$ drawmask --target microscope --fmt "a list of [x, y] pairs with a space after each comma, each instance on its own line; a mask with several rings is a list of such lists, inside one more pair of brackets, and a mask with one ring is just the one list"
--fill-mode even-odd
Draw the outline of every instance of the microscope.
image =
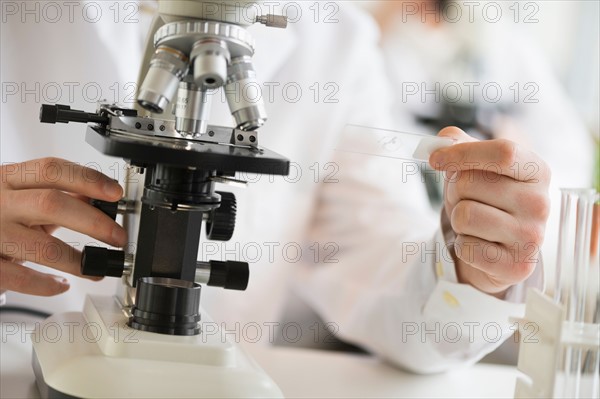
[[[87, 296], [82, 312], [55, 314], [38, 327], [33, 335], [33, 367], [38, 387], [43, 397], [282, 397], [281, 391], [258, 365], [211, 323], [210, 335], [203, 327], [212, 320], [200, 308], [200, 295], [203, 285], [245, 291], [249, 278], [248, 263], [219, 259], [198, 262], [202, 224], [208, 240], [228, 241], [235, 231], [236, 199], [231, 192], [215, 190], [217, 184], [244, 184], [235, 178], [237, 172], [277, 175], [288, 175], [289, 160], [258, 145], [258, 130], [267, 120], [264, 104], [255, 98], [249, 100], [243, 96], [244, 87], [257, 83], [257, 74], [253, 67], [254, 42], [246, 27], [254, 23], [285, 29], [288, 20], [282, 16], [261, 14], [255, 1], [229, 1], [215, 2], [187, 0], [182, 1], [158, 1], [158, 15], [153, 21], [140, 74], [136, 109], [129, 109], [116, 104], [100, 103], [95, 112], [73, 110], [63, 105], [42, 105], [39, 119], [45, 123], [87, 123], [86, 142], [103, 154], [124, 159], [127, 165], [123, 199], [114, 203], [92, 200], [92, 204], [114, 219], [120, 214], [131, 244], [122, 250], [90, 246], [83, 249], [81, 267], [83, 275], [121, 278], [123, 284], [114, 297]], [[236, 127], [210, 125], [210, 92], [223, 89]]]

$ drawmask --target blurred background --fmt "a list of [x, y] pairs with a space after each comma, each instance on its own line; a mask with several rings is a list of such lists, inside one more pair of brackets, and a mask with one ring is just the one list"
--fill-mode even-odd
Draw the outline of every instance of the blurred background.
[[[478, 7], [472, 7], [474, 17], [481, 19], [485, 3], [501, 4], [503, 11], [503, 19], [510, 19], [510, 28], [518, 30], [520, 34], [527, 35], [539, 49], [553, 72], [565, 90], [590, 133], [598, 140], [600, 128], [600, 27], [600, 2], [595, 0], [561, 0], [555, 1], [511, 1], [491, 2], [477, 1]], [[359, 1], [355, 3], [373, 15], [385, 31], [391, 31], [391, 26], [383, 26], [386, 13], [393, 9], [396, 17], [402, 13], [403, 3], [419, 3], [414, 1], [406, 2], [391, 0], [376, 0], [374, 1]], [[406, 14], [414, 12], [409, 4], [404, 4], [404, 10]], [[458, 1], [459, 5], [465, 14], [469, 8], [462, 2]], [[455, 24], [466, 25], [466, 14]], [[446, 7], [450, 1], [442, 2], [441, 8]], [[493, 16], [491, 10], [488, 14], [491, 21]], [[430, 5], [430, 10], [436, 6]], [[449, 22], [454, 18], [448, 17]]]

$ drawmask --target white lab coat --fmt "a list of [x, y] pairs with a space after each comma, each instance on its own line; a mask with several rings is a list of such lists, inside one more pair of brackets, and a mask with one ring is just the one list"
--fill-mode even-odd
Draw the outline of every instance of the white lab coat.
[[[431, 211], [419, 176], [407, 173], [403, 163], [382, 158], [352, 156], [332, 151], [346, 122], [410, 130], [410, 125], [394, 126], [387, 120], [391, 102], [382, 60], [377, 49], [378, 33], [373, 21], [350, 6], [341, 3], [336, 23], [314, 22], [314, 13], [305, 4], [299, 21], [283, 32], [259, 26], [251, 28], [257, 41], [255, 61], [260, 80], [275, 86], [273, 101], [266, 99], [269, 122], [260, 132], [260, 144], [290, 158], [295, 163], [289, 179], [240, 175], [253, 182], [247, 190], [232, 189], [238, 197], [238, 216], [236, 232], [231, 242], [223, 244], [202, 243], [200, 258], [246, 260], [251, 262], [251, 283], [246, 293], [204, 288], [202, 303], [212, 317], [232, 331], [234, 339], [246, 340], [244, 326], [260, 326], [263, 341], [269, 341], [269, 326], [278, 321], [287, 292], [293, 292], [314, 309], [324, 321], [333, 323], [339, 338], [366, 348], [402, 367], [421, 372], [434, 372], [474, 362], [496, 347], [510, 332], [509, 315], [519, 315], [520, 306], [488, 296], [456, 282], [454, 267], [444, 254], [438, 215]], [[23, 23], [12, 17], [2, 24], [2, 83], [97, 82], [111, 96], [111, 85], [136, 81], [144, 28], [136, 24], [116, 24], [110, 17], [95, 23]], [[77, 91], [73, 102], [64, 97], [56, 99], [9, 96], [2, 103], [2, 163], [52, 155], [82, 163], [97, 162], [108, 175], [115, 172], [115, 160], [100, 155], [83, 141], [83, 125], [40, 125], [36, 116], [41, 102], [68, 103], [73, 108], [91, 110], [96, 106]], [[72, 290], [56, 298], [33, 298], [9, 292], [8, 301], [26, 301], [33, 306], [52, 311], [80, 309], [84, 292], [110, 294], [118, 282], [110, 279], [95, 284], [71, 277]], [[213, 123], [232, 125], [224, 102], [217, 94], [213, 108]], [[488, 322], [498, 326], [497, 338], [489, 339], [482, 330]], [[523, 291], [515, 288], [509, 298], [520, 302]], [[72, 242], [83, 238], [61, 232], [63, 239]], [[539, 269], [527, 283], [539, 284]], [[296, 101], [296, 88], [303, 92]]]

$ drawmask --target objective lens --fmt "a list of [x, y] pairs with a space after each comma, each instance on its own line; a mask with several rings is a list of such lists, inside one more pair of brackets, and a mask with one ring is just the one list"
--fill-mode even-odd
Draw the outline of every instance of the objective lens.
[[169, 47], [161, 46], [156, 51], [150, 62], [150, 67], [139, 92], [137, 100], [139, 105], [148, 110], [154, 113], [163, 113], [166, 108], [176, 93], [179, 83], [186, 74], [188, 67], [188, 60], [187, 56], [179, 51]]
[[223, 86], [227, 77], [227, 66], [230, 61], [230, 54], [224, 42], [211, 39], [206, 39], [195, 42], [191, 55], [193, 66], [194, 81], [198, 87], [211, 89]]
[[181, 135], [190, 135], [195, 136], [206, 132], [210, 111], [211, 104], [206, 90], [199, 89], [197, 85], [191, 82], [180, 82], [177, 97], [177, 101], [175, 107], [175, 128]]
[[[228, 72], [228, 79], [225, 88], [225, 92], [229, 107], [239, 129], [248, 131], [255, 130], [262, 126], [267, 120], [266, 110], [263, 102], [259, 84], [256, 78], [256, 73], [253, 67], [251, 58], [248, 56], [244, 56], [233, 59]], [[251, 95], [254, 91], [256, 95]]]

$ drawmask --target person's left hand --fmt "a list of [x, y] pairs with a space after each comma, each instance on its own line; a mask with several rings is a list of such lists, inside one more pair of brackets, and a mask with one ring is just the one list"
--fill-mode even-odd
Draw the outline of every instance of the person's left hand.
[[467, 283], [484, 292], [502, 297], [508, 288], [525, 280], [533, 271], [536, 266], [550, 208], [548, 190], [550, 179], [550, 169], [537, 155], [522, 148], [513, 142], [502, 139], [478, 142], [456, 127], [442, 129], [438, 136], [455, 138], [460, 143], [434, 152], [430, 159], [431, 166], [446, 173], [444, 196], [444, 210], [456, 235], [454, 250], [456, 270], [459, 282]]
[[[0, 166], [0, 294], [5, 290], [35, 295], [48, 296], [60, 294], [69, 289], [69, 283], [64, 277], [35, 270], [23, 263], [27, 261], [81, 277], [81, 251], [51, 235], [57, 227], [64, 227], [114, 246], [122, 247], [127, 241], [126, 231], [107, 215], [89, 203], [90, 198], [111, 202], [119, 201], [124, 191], [119, 184], [98, 171], [61, 159], [51, 157]], [[84, 276], [89, 279], [98, 280], [92, 277]]]

